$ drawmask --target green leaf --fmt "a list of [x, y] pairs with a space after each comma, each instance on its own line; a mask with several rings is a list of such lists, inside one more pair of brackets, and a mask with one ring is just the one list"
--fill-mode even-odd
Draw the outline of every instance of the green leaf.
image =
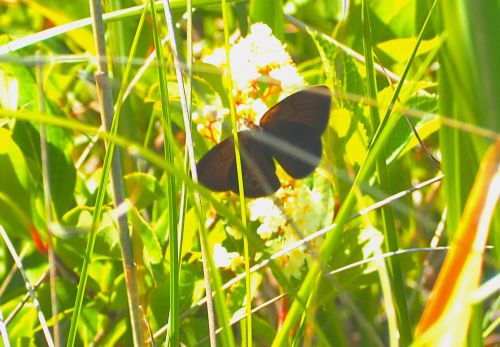
[[[194, 246], [197, 241], [198, 224], [195, 222], [187, 222], [184, 226], [183, 234], [182, 239], [182, 247], [180, 259], [183, 259], [186, 254], [192, 250], [193, 250]], [[195, 221], [197, 217], [196, 216], [196, 212], [194, 208], [192, 208], [185, 214], [185, 221]]]
[[32, 186], [30, 179], [30, 170], [20, 149], [11, 137], [11, 132], [4, 128], [0, 127], [0, 204], [0, 223], [7, 231], [14, 230], [27, 232], [28, 223], [31, 223], [31, 208], [29, 196]]
[[[207, 319], [195, 318], [189, 318], [181, 321], [181, 325], [180, 332], [180, 336], [181, 340], [185, 345], [189, 346], [193, 346], [198, 345], [203, 347], [210, 346], [208, 338], [208, 334], [209, 328]], [[198, 343], [203, 339], [206, 341], [202, 344]]]
[[165, 198], [165, 194], [156, 178], [153, 176], [139, 172], [125, 175], [124, 182], [126, 196], [134, 205], [139, 210], [140, 210], [151, 205], [156, 200]]
[[[76, 179], [76, 170], [72, 160], [71, 153], [73, 146], [73, 136], [70, 130], [52, 126], [47, 126], [45, 130], [48, 147], [48, 165], [51, 199], [59, 218], [67, 211], [75, 205], [74, 196], [73, 196]], [[17, 120], [14, 125], [12, 137], [22, 151], [30, 167], [31, 178], [34, 182], [35, 189], [42, 191], [41, 158], [39, 125], [24, 121]], [[50, 112], [49, 102], [47, 106], [48, 111]], [[60, 112], [54, 112], [55, 115]]]
[[158, 263], [162, 261], [162, 251], [160, 243], [157, 238], [156, 235], [148, 224], [141, 216], [135, 206], [131, 206], [128, 214], [130, 222], [133, 228], [139, 232], [142, 241], [144, 245], [144, 251], [145, 251], [147, 260], [152, 263]]
[[36, 82], [34, 76], [33, 71], [22, 65], [3, 63], [1, 67], [1, 71], [0, 78], [2, 86], [5, 88], [2, 92], [2, 104], [5, 108], [13, 110], [19, 109], [38, 110], [38, 94]]
[[[388, 157], [388, 163], [410, 150], [419, 144], [415, 137], [406, 118], [397, 112], [393, 112], [392, 117], [399, 117], [398, 121], [393, 131], [393, 134], [388, 141], [386, 147], [386, 153]], [[413, 109], [417, 109], [421, 112], [426, 112], [433, 113], [437, 111], [438, 105], [437, 97], [433, 96], [418, 95], [408, 98], [406, 106]], [[422, 140], [433, 133], [440, 129], [437, 121], [428, 121], [422, 118], [413, 117], [409, 116], [419, 135]]]
[[126, 288], [125, 275], [122, 273], [115, 277], [112, 286], [113, 292], [112, 290], [110, 304], [109, 308], [116, 310], [122, 310], [128, 308], [127, 299], [127, 292]]
[[149, 306], [147, 311], [149, 320], [152, 326], [160, 327], [168, 322], [168, 317], [170, 297], [170, 291], [168, 275], [165, 280], [157, 285], [157, 286], [151, 289], [148, 296], [148, 304]]
[[[410, 57], [411, 53], [417, 42], [417, 37], [413, 37], [409, 38], [400, 38], [394, 39], [377, 44], [377, 48], [381, 50], [397, 62], [404, 62]], [[421, 55], [426, 54], [433, 50], [439, 42], [437, 37], [430, 40], [424, 40], [420, 43], [417, 55]]]
[[222, 70], [214, 65], [200, 62], [201, 63], [196, 63], [196, 69], [194, 72], [194, 81], [193, 85], [195, 93], [202, 104], [208, 104], [215, 101], [210, 97], [215, 94], [219, 96], [221, 102], [223, 107], [229, 108], [229, 102], [227, 94], [224, 88]]
[[[9, 330], [8, 328], [9, 335], [8, 337], [11, 343], [16, 342], [18, 346], [36, 346], [35, 340], [38, 334], [34, 334], [34, 330], [39, 324], [36, 311], [29, 305], [24, 305], [19, 312], [14, 318], [9, 325]], [[10, 301], [2, 303], [2, 310], [6, 312], [12, 312], [15, 308], [22, 300], [22, 296], [14, 296]]]

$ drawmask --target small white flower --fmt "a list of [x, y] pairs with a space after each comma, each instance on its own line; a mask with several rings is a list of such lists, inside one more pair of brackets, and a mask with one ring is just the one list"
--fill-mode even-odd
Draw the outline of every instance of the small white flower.
[[290, 252], [288, 256], [289, 258], [287, 262], [284, 267], [284, 273], [289, 279], [291, 275], [292, 276], [298, 279], [300, 278], [302, 269], [305, 264], [305, 254], [303, 250], [299, 249], [295, 249]]
[[204, 115], [206, 119], [213, 120], [217, 119], [218, 118], [217, 116], [218, 110], [216, 106], [212, 105], [205, 105], [203, 108], [203, 115]]
[[270, 212], [266, 218], [269, 222], [274, 224], [278, 226], [285, 226], [287, 220], [285, 216], [279, 207], [275, 205], [274, 204]]
[[255, 53], [254, 58], [255, 65], [259, 68], [264, 68], [273, 65], [279, 66], [290, 63], [291, 59], [289, 55], [285, 50], [284, 47], [278, 39], [272, 35], [271, 29], [266, 25], [262, 23], [257, 23], [251, 26], [251, 33], [245, 38], [251, 43], [252, 51]]
[[272, 200], [268, 198], [258, 198], [248, 203], [248, 206], [250, 211], [249, 216], [250, 216], [250, 220], [255, 221], [259, 219], [261, 217], [265, 217], [269, 212], [273, 208], [274, 204]]
[[199, 120], [200, 119], [200, 115], [195, 111], [193, 112], [192, 113], [192, 120], [195, 121]]
[[226, 232], [230, 235], [235, 239], [238, 240], [242, 239], [242, 235], [243, 236], [241, 231], [237, 229], [232, 228], [231, 226], [226, 226]]
[[214, 66], [221, 67], [225, 64], [226, 58], [225, 49], [223, 48], [217, 48], [211, 53], [213, 54], [206, 55], [202, 58], [202, 62], [214, 65]]
[[227, 250], [220, 244], [215, 244], [213, 248], [213, 254], [215, 266], [218, 268], [226, 268], [230, 266], [233, 260], [239, 256], [240, 255], [236, 252], [227, 252]]
[[304, 81], [302, 77], [298, 73], [295, 67], [291, 65], [287, 65], [271, 70], [269, 74], [272, 78], [281, 81], [283, 89], [290, 92], [298, 89], [299, 87], [304, 85]]
[[265, 113], [268, 109], [268, 107], [263, 103], [261, 99], [257, 99], [252, 102], [252, 108], [256, 115], [255, 117], [255, 121], [256, 123], [260, 123], [260, 120]]
[[277, 227], [274, 226], [267, 223], [264, 223], [260, 225], [257, 230], [257, 234], [262, 238], [260, 239], [269, 239], [273, 234], [273, 233], [277, 231]]
[[256, 23], [251, 26], [251, 35], [255, 35], [255, 36], [263, 38], [267, 36], [271, 36], [272, 35], [272, 31], [268, 25], [261, 23]]

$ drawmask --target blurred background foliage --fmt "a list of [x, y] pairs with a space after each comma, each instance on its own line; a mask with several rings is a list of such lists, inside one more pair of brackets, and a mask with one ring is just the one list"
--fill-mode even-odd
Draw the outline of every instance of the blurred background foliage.
[[[42, 279], [36, 291], [44, 316], [51, 317], [49, 281], [42, 276], [47, 273], [47, 234], [40, 141], [40, 107], [38, 93], [40, 82], [45, 92], [44, 113], [66, 123], [47, 126], [53, 234], [52, 244], [57, 256], [57, 293], [62, 344], [69, 328], [105, 151], [103, 141], [92, 138], [101, 124], [94, 75], [96, 71], [94, 36], [89, 22], [77, 22], [90, 16], [88, 1], [62, 1], [2, 0], [0, 8], [0, 223], [24, 258], [22, 263], [32, 284]], [[445, 179], [393, 203], [399, 251], [429, 246], [435, 237], [439, 245], [450, 245], [486, 149], [498, 138], [500, 123], [498, 24], [500, 13], [498, 2], [446, 0], [434, 10], [391, 117], [400, 117], [384, 147], [391, 191], [380, 190], [376, 173], [356, 190], [356, 211], [441, 173], [415, 138], [402, 111], [410, 117], [429, 150], [441, 161]], [[369, 98], [366, 67], [329, 38], [362, 55], [367, 34], [363, 30], [361, 0], [254, 0], [229, 2], [228, 26], [232, 45], [251, 34], [252, 24], [265, 22], [290, 56], [305, 85], [327, 84], [334, 93], [329, 126], [323, 138], [324, 158], [314, 175], [304, 180], [304, 186], [322, 197], [316, 206], [323, 209], [311, 233], [331, 224], [350, 190], [355, 177], [370, 151], [374, 132], [369, 107], [375, 105], [383, 116], [398, 84], [388, 74], [402, 75], [433, 4], [431, 0], [367, 1], [375, 62], [386, 70], [376, 75], [377, 101]], [[147, 326], [154, 334], [168, 323], [170, 293], [167, 224], [170, 217], [165, 189], [167, 173], [130, 148], [123, 150], [123, 181], [131, 205], [128, 209], [140, 299]], [[370, 262], [322, 279], [310, 295], [309, 316], [305, 315], [287, 343], [295, 345], [389, 345], [390, 332], [379, 268]], [[119, 132], [128, 147], [137, 144], [154, 152], [161, 161], [163, 154], [162, 108], [156, 63], [144, 64], [154, 50], [152, 17], [148, 15], [142, 32], [136, 33], [143, 5], [141, 1], [109, 0], [103, 2], [104, 12], [114, 14], [105, 24], [110, 73], [114, 98], [124, 83], [123, 75], [134, 36], [139, 35], [138, 48], [131, 62], [131, 76], [141, 73], [122, 107]], [[131, 345], [132, 337], [115, 211], [109, 192], [105, 200], [77, 334], [77, 345]], [[225, 45], [221, 3], [214, 0], [193, 0], [193, 25], [192, 112], [203, 119], [209, 112], [226, 115], [229, 104], [225, 70], [203, 60]], [[291, 273], [292, 255], [251, 276], [253, 308], [287, 290], [294, 294], [253, 314], [253, 335], [256, 346], [273, 343], [297, 289], [302, 284], [322, 244], [317, 239], [310, 248], [300, 247], [300, 262]], [[181, 314], [180, 341], [188, 346], [208, 345], [208, 323], [206, 309], [195, 304], [204, 297], [203, 273], [193, 190], [189, 188], [183, 240], [180, 252], [179, 304]], [[209, 209], [206, 216], [211, 254], [218, 244], [226, 252], [219, 269], [224, 283], [244, 271], [243, 242], [234, 221], [240, 218], [237, 196], [221, 193], [215, 197], [227, 210]], [[399, 256], [408, 311], [405, 323], [414, 332], [446, 252], [414, 252]], [[378, 250], [387, 251], [382, 241], [388, 222], [378, 213], [372, 213], [347, 224], [333, 256], [322, 266], [330, 271], [369, 258]], [[167, 43], [164, 49], [176, 169], [183, 171], [185, 135], [172, 55]], [[10, 274], [14, 263], [4, 243], [0, 244], [1, 311], [6, 319], [22, 301], [26, 291], [22, 277]], [[485, 297], [473, 318], [469, 343], [498, 343], [499, 297]], [[24, 305], [8, 324], [10, 343], [24, 346], [45, 344], [33, 305]], [[276, 234], [268, 241], [258, 234], [263, 219], [254, 218], [245, 231], [250, 241], [251, 266], [280, 251], [276, 246], [285, 236]], [[498, 212], [492, 223], [489, 244], [496, 247], [485, 252], [483, 281], [498, 274], [500, 229]], [[182, 62], [187, 60], [186, 0], [170, 1]], [[244, 304], [246, 287], [242, 281], [228, 289], [226, 306], [231, 317], [238, 317]], [[215, 144], [196, 131], [192, 133], [197, 160]], [[168, 34], [163, 13], [158, 5], [161, 38]], [[238, 345], [245, 334], [243, 325], [233, 325]], [[43, 61], [43, 82], [36, 79], [36, 66]], [[277, 94], [261, 101], [269, 107], [279, 100]], [[267, 82], [259, 79], [257, 90], [267, 91]], [[404, 346], [413, 340], [412, 333], [401, 338]], [[180, 193], [182, 180], [174, 181]], [[297, 210], [308, 207], [297, 202]], [[63, 30], [69, 23], [75, 30]], [[309, 25], [308, 31], [296, 23]], [[49, 327], [55, 321], [47, 317]]]

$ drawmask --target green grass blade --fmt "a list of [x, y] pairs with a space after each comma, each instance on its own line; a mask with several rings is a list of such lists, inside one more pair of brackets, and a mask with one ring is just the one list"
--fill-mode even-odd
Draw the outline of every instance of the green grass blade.
[[[242, 168], [241, 154], [239, 146], [239, 140], [237, 132], [237, 125], [236, 112], [233, 94], [233, 85], [231, 72], [230, 53], [229, 34], [228, 11], [228, 6], [226, 0], [222, 0], [222, 9], [224, 25], [224, 36], [226, 64], [228, 72], [226, 81], [227, 85], [227, 93], [229, 100], [229, 105], [232, 129], [232, 135], [234, 139], [235, 152], [239, 191], [241, 220], [245, 229], [247, 228], [246, 205], [244, 192]], [[243, 336], [241, 345], [250, 347], [253, 345], [252, 340], [252, 303], [251, 290], [250, 265], [248, 240], [245, 232], [243, 238], [244, 244], [244, 249], [245, 269], [246, 277], [245, 281], [246, 295], [246, 309], [245, 328], [242, 328]]]
[[[165, 184], [168, 210], [168, 223], [170, 276], [170, 295], [169, 328], [168, 341], [171, 346], [177, 346], [179, 343], [179, 262], [177, 216], [176, 183], [173, 176], [167, 173], [166, 186]], [[158, 63], [158, 77], [160, 86], [163, 126], [165, 160], [174, 166], [174, 156], [172, 127], [172, 123], [170, 115], [168, 90], [167, 86], [166, 75], [163, 53], [156, 12], [153, 1], [150, 1], [153, 26], [153, 35]]]
[[[399, 329], [400, 344], [407, 347], [411, 342], [412, 336], [405, 293], [404, 280], [402, 273], [401, 266], [397, 257], [389, 258], [389, 275], [391, 277], [396, 313], [397, 311], [398, 328], [390, 325], [391, 335], [396, 335]], [[375, 104], [370, 106], [372, 129], [377, 129], [380, 123], [380, 117], [377, 104], [377, 88], [373, 56], [373, 47], [369, 12], [367, 2], [363, 0], [362, 7], [363, 38], [368, 91], [368, 95], [371, 100], [375, 100]], [[399, 250], [394, 218], [394, 212], [391, 206], [385, 206], [382, 210], [382, 225], [387, 252], [393, 252]], [[389, 195], [392, 193], [386, 165], [386, 154], [383, 147], [377, 159], [377, 174], [380, 185], [380, 189]], [[385, 301], [389, 303], [393, 301], [389, 300]], [[400, 84], [404, 83], [403, 79]]]

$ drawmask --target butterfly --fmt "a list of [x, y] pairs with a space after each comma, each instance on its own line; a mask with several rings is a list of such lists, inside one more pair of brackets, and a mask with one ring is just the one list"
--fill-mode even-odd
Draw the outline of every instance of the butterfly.
[[[306, 177], [313, 172], [321, 160], [322, 146], [321, 137], [328, 124], [331, 100], [331, 92], [327, 86], [314, 86], [295, 93], [285, 98], [273, 106], [262, 116], [259, 125], [251, 124], [250, 129], [238, 132], [239, 145], [241, 155], [243, 187], [245, 196], [251, 198], [267, 196], [273, 194], [281, 185], [276, 173], [273, 157], [291, 177], [298, 179]], [[239, 192], [234, 144], [234, 136], [230, 135], [207, 152], [197, 163], [198, 180], [201, 184], [216, 192], [227, 191]]]

